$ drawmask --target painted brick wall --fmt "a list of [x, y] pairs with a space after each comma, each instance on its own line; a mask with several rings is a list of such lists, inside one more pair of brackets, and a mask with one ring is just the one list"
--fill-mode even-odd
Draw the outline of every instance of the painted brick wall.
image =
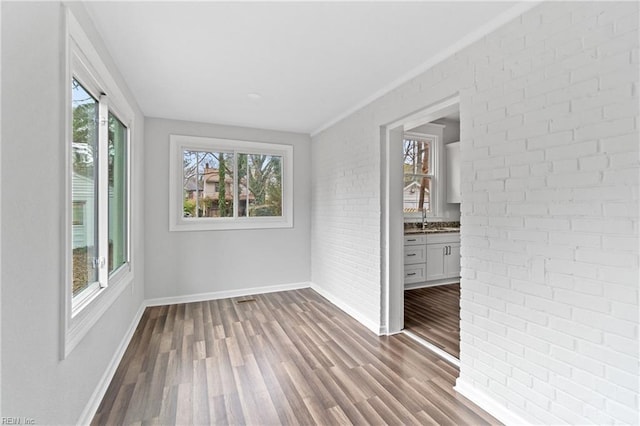
[[463, 148], [463, 199], [471, 201], [462, 205], [463, 226], [462, 364], [460, 382], [480, 390], [529, 421], [547, 423], [638, 423], [638, 149], [638, 3], [555, 3], [542, 5], [486, 38], [485, 42], [469, 50], [483, 61], [475, 61], [475, 84], [469, 91], [467, 141]]
[[380, 126], [458, 92], [461, 98], [462, 182], [462, 233], [461, 370], [458, 387], [489, 410], [494, 403], [531, 423], [639, 423], [638, 362], [639, 213], [638, 2], [548, 2], [538, 6], [313, 138], [312, 281], [371, 321], [381, 323], [380, 220]]

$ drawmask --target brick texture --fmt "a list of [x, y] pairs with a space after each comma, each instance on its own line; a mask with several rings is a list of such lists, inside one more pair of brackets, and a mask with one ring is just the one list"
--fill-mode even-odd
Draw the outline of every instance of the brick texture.
[[314, 137], [312, 151], [312, 280], [372, 321], [382, 323], [382, 302], [380, 247], [380, 126], [458, 92], [461, 98], [462, 218], [461, 381], [532, 423], [639, 424], [639, 316], [639, 216], [638, 9], [638, 2], [545, 2]]

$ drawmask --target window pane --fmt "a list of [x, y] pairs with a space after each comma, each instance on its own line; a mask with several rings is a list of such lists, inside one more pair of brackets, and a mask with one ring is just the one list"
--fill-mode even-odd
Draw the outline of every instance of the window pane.
[[127, 202], [127, 128], [113, 115], [109, 114], [108, 163], [108, 189], [109, 193], [108, 216], [109, 258], [108, 264], [110, 273], [127, 262], [127, 231], [128, 225]]
[[404, 212], [417, 212], [423, 209], [427, 211], [431, 211], [430, 195], [431, 191], [431, 178], [425, 176], [413, 175], [405, 175], [404, 179], [403, 204]]
[[404, 147], [404, 174], [432, 174], [431, 157], [431, 149], [430, 142], [425, 140], [404, 139], [403, 143]]
[[[98, 103], [82, 86], [77, 80], [72, 79], [72, 107], [73, 111], [72, 136], [72, 193], [73, 223], [72, 227], [73, 271], [73, 296], [77, 295], [98, 279], [97, 270], [93, 266], [93, 261], [97, 256], [97, 181]], [[76, 220], [81, 214], [82, 220]]]
[[234, 154], [223, 152], [191, 151], [183, 151], [183, 217], [233, 217], [233, 195], [234, 191], [233, 178]]
[[239, 181], [238, 190], [239, 208], [239, 216], [251, 217], [262, 216], [282, 216], [282, 156], [254, 154], [240, 154], [238, 161], [239, 172], [238, 177]]

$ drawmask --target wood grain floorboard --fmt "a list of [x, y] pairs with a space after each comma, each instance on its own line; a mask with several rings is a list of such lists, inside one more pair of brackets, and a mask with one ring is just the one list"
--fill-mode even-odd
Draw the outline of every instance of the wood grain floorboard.
[[91, 424], [161, 425], [249, 425], [424, 424], [477, 425], [500, 423], [453, 390], [458, 370], [402, 334], [378, 337], [310, 289], [236, 298], [147, 308]]
[[446, 285], [409, 290], [405, 290], [405, 329], [410, 331], [426, 340], [459, 359], [460, 325], [460, 289], [459, 284]]

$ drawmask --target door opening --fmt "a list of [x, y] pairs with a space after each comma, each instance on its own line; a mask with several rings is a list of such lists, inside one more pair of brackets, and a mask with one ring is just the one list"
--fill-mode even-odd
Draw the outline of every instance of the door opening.
[[[454, 286], [438, 289], [448, 296], [450, 310], [459, 309], [459, 263], [457, 275], [453, 276], [451, 270], [434, 275], [436, 267], [432, 265], [431, 274], [428, 278], [427, 247], [416, 246], [414, 252], [407, 253], [411, 262], [405, 262], [405, 223], [414, 223], [416, 228], [424, 228], [424, 218], [430, 228], [435, 223], [446, 224], [459, 223], [459, 205], [448, 203], [446, 186], [445, 145], [455, 139], [459, 140], [459, 96], [453, 96], [382, 128], [383, 177], [383, 276], [386, 286], [386, 330], [388, 334], [400, 333], [406, 327], [414, 329], [406, 333], [420, 336], [417, 318], [424, 314], [420, 309], [421, 304], [417, 299], [418, 293], [429, 294], [426, 289], [410, 294], [410, 300], [405, 301], [405, 282], [408, 288], [427, 288], [433, 285], [452, 284]], [[435, 342], [437, 347], [445, 347], [453, 361], [458, 358], [459, 338], [448, 336], [446, 344]], [[440, 249], [444, 256], [456, 257], [459, 262], [459, 239], [457, 244], [446, 244], [430, 249]], [[425, 134], [430, 141], [437, 141], [437, 146], [408, 146], [407, 133], [417, 142]], [[459, 312], [452, 315], [458, 319], [448, 319], [449, 328], [455, 322], [459, 331]], [[431, 332], [432, 336], [447, 334], [443, 329], [437, 327]], [[457, 119], [457, 131], [453, 129]], [[426, 165], [428, 154], [432, 156]], [[441, 319], [434, 318], [441, 325]], [[407, 164], [407, 156], [412, 160]], [[415, 233], [422, 238], [423, 233]], [[449, 230], [452, 235], [456, 230]]]

